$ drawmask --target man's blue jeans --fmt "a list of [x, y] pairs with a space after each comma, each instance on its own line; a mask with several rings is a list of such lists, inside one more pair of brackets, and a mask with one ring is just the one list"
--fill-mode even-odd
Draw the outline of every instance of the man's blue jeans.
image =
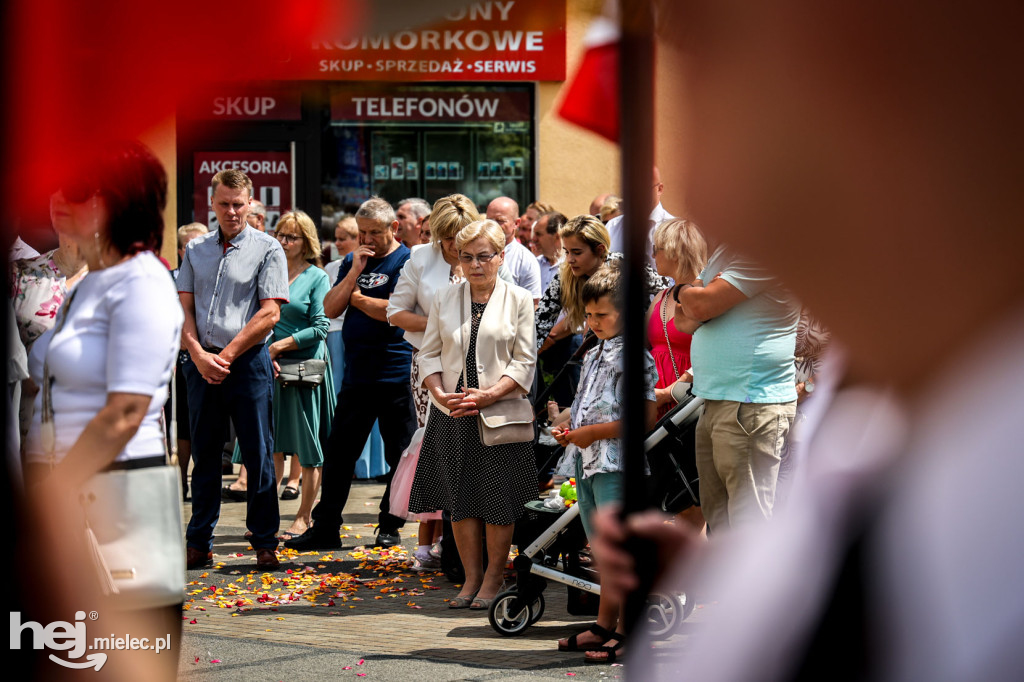
[[183, 369], [187, 383], [192, 444], [192, 515], [186, 533], [187, 545], [204, 552], [211, 551], [214, 531], [219, 518], [222, 486], [221, 457], [224, 444], [228, 437], [229, 418], [234, 424], [242, 457], [248, 473], [247, 513], [246, 525], [253, 534], [251, 544], [254, 549], [276, 548], [280, 521], [273, 456], [272, 417], [273, 375], [272, 363], [265, 345], [259, 344], [239, 356], [230, 366], [230, 373], [222, 383], [215, 385], [207, 383], [193, 363], [187, 363]]

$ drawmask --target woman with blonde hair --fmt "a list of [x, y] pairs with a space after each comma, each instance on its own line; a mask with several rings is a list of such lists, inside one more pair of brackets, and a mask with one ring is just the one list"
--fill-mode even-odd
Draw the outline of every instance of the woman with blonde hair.
[[[673, 385], [678, 381], [691, 382], [690, 345], [692, 335], [678, 330], [673, 322], [676, 306], [671, 295], [671, 288], [667, 288], [656, 296], [647, 313], [648, 329], [648, 340], [658, 373], [659, 378], [655, 390], [659, 418], [669, 411], [676, 403], [671, 394]], [[707, 261], [707, 245], [701, 232], [693, 222], [682, 219], [670, 219], [659, 224], [653, 234], [653, 257], [659, 274], [673, 279], [678, 283], [689, 283], [697, 278]]]
[[623, 207], [622, 198], [612, 195], [605, 199], [599, 210], [599, 215], [602, 222], [606, 224], [614, 218], [623, 214]]
[[[582, 329], [585, 317], [582, 295], [583, 284], [610, 256], [610, 237], [606, 227], [598, 218], [588, 215], [579, 215], [569, 220], [559, 231], [565, 256], [559, 272], [554, 276], [538, 307], [536, 327], [539, 353], [543, 352], [560, 339], [578, 333]], [[564, 311], [565, 317], [556, 327], [556, 322]]]
[[326, 339], [329, 322], [324, 312], [323, 301], [331, 286], [327, 274], [313, 263], [318, 262], [321, 250], [315, 224], [307, 214], [301, 211], [293, 211], [282, 216], [276, 227], [275, 236], [284, 250], [288, 266], [289, 301], [281, 306], [280, 319], [274, 328], [272, 340], [268, 349], [277, 374], [282, 359], [323, 360], [326, 364], [322, 383], [316, 386], [286, 385], [276, 381], [273, 400], [274, 454], [278, 480], [284, 473], [284, 453], [297, 454], [302, 470], [302, 485], [300, 506], [289, 529], [281, 534], [284, 540], [301, 535], [311, 524], [311, 511], [319, 489], [323, 458], [322, 443], [326, 441], [334, 413], [336, 398]]
[[[561, 269], [554, 277], [540, 302], [536, 315], [538, 352], [542, 353], [557, 341], [579, 332], [583, 326], [585, 315], [582, 299], [583, 284], [607, 259], [621, 259], [622, 253], [610, 251], [610, 236], [606, 226], [595, 216], [584, 214], [572, 218], [559, 231], [565, 256]], [[655, 273], [650, 267], [645, 267], [645, 289], [649, 298], [662, 289], [668, 286], [671, 282]], [[564, 320], [559, 318], [564, 311]]]
[[[501, 401], [512, 413], [532, 386], [535, 371], [534, 310], [532, 295], [525, 289], [507, 284], [498, 277], [505, 244], [505, 234], [494, 220], [472, 222], [458, 233], [456, 244], [467, 282], [438, 291], [432, 304], [418, 360], [424, 386], [430, 391], [431, 407], [422, 449], [411, 491], [409, 510], [415, 513], [445, 508], [451, 514], [455, 539], [466, 576], [460, 595], [449, 601], [449, 608], [487, 609], [501, 587], [514, 524], [523, 512], [523, 505], [537, 495], [532, 439], [485, 446], [476, 415], [483, 409]], [[485, 573], [482, 562], [482, 536], [485, 527], [489, 562]]]

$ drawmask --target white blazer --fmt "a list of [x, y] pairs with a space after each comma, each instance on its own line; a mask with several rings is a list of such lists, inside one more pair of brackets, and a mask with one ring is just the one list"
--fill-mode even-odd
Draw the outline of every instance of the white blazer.
[[[479, 324], [476, 347], [476, 367], [479, 387], [488, 388], [494, 385], [504, 376], [510, 377], [524, 394], [531, 390], [536, 366], [536, 353], [533, 296], [527, 289], [508, 284], [499, 277]], [[471, 297], [468, 283], [462, 283], [436, 293], [418, 359], [421, 378], [440, 373], [444, 392], [454, 392], [464, 367], [466, 350], [471, 334]], [[434, 402], [444, 413], [449, 410]]]
[[[401, 311], [407, 311], [427, 317], [437, 292], [449, 287], [451, 267], [444, 258], [439, 245], [427, 244], [414, 247], [411, 256], [404, 265], [395, 288], [390, 297], [386, 313], [389, 321], [392, 315]], [[414, 332], [406, 331], [404, 337], [415, 348], [420, 349], [424, 342], [424, 332]], [[512, 281], [511, 274], [503, 263], [498, 273], [500, 278], [508, 282]]]

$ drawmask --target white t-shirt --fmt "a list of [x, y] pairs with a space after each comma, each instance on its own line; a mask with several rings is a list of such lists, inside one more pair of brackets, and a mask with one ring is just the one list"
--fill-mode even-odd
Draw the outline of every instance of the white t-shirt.
[[539, 300], [544, 293], [541, 287], [541, 281], [540, 268], [535, 256], [517, 240], [513, 239], [504, 249], [504, 263], [511, 273], [515, 284], [530, 291], [535, 300]]
[[[648, 263], [656, 272], [655, 262], [652, 255], [653, 235], [656, 228], [661, 222], [675, 217], [667, 212], [659, 201], [649, 215], [648, 223], [649, 229], [645, 254]], [[610, 238], [610, 252], [624, 252], [624, 246], [625, 236], [623, 230], [624, 216], [617, 216], [609, 221], [606, 225]]]
[[[152, 253], [146, 252], [111, 267], [91, 273], [78, 284], [58, 312], [55, 327], [42, 335], [33, 346], [29, 359], [29, 371], [34, 382], [42, 387], [44, 358], [53, 381], [51, 392], [56, 434], [55, 456], [60, 460], [76, 441], [86, 426], [106, 404], [108, 393], [118, 392], [153, 396], [140, 428], [115, 461], [160, 455], [166, 452], [160, 418], [179, 347], [184, 316], [170, 273]], [[47, 462], [49, 458], [40, 441], [42, 394], [37, 394], [33, 421], [26, 442], [26, 457], [29, 462]]]

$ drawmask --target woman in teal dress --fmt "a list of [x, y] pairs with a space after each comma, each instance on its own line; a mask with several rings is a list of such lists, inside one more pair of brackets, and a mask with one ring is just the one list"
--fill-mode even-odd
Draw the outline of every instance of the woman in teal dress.
[[287, 257], [290, 301], [281, 306], [279, 322], [275, 325], [269, 351], [277, 369], [278, 358], [315, 359], [326, 360], [328, 369], [324, 374], [324, 382], [315, 388], [276, 385], [273, 400], [275, 462], [282, 471], [285, 453], [297, 455], [302, 469], [302, 483], [300, 507], [291, 526], [281, 535], [282, 539], [300, 535], [311, 525], [311, 511], [320, 487], [320, 477], [323, 460], [323, 444], [327, 439], [336, 403], [336, 398], [326, 342], [329, 321], [323, 311], [323, 300], [331, 285], [327, 273], [312, 263], [319, 261], [320, 245], [313, 220], [303, 211], [294, 211], [281, 216], [275, 234]]

